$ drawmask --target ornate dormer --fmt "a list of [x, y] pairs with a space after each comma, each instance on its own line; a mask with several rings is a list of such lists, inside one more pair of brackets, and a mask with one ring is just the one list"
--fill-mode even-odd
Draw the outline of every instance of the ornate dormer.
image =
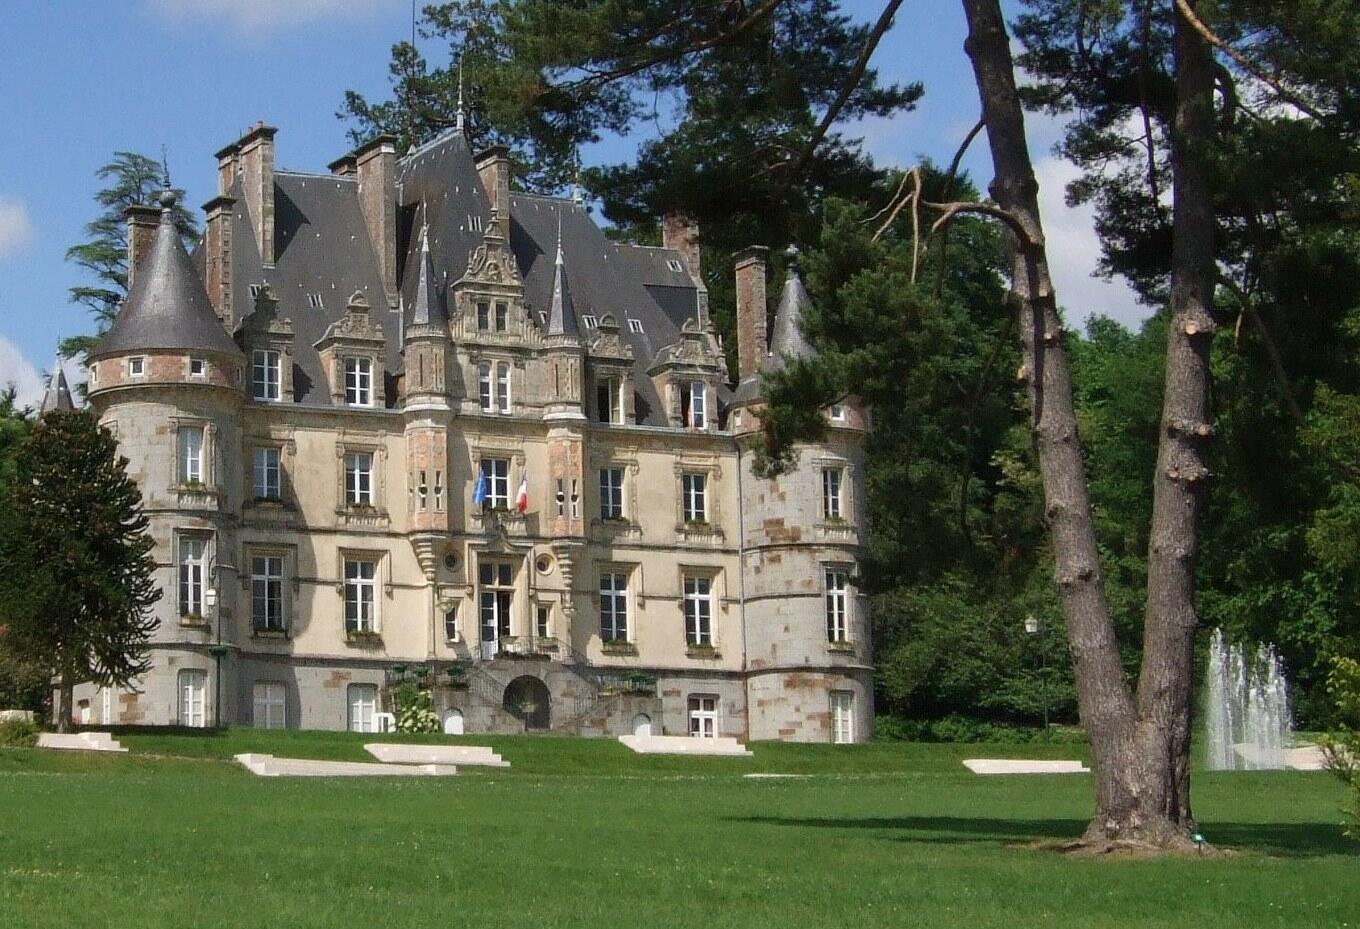
[[454, 334], [459, 340], [492, 343], [523, 344], [529, 333], [528, 315], [525, 311], [523, 280], [515, 257], [502, 228], [502, 221], [497, 210], [493, 208], [480, 244], [471, 252], [465, 273], [452, 285], [454, 312]]
[[404, 343], [404, 399], [408, 406], [416, 403], [447, 408], [447, 361], [449, 345], [448, 317], [437, 289], [428, 240], [428, 228], [421, 227], [421, 258], [414, 270], [416, 278], [405, 324]]
[[370, 305], [361, 291], [355, 291], [348, 300], [345, 314], [330, 325], [323, 336], [315, 345], [330, 387], [332, 401], [335, 405], [364, 408], [385, 406], [384, 336], [381, 325], [373, 320]]
[[669, 422], [672, 426], [697, 430], [716, 430], [719, 424], [717, 394], [719, 385], [727, 381], [727, 369], [723, 353], [711, 326], [692, 318], [683, 323], [680, 340], [660, 349], [647, 372], [666, 406]]
[[590, 418], [596, 422], [625, 424], [636, 423], [634, 398], [633, 367], [634, 353], [631, 346], [621, 337], [618, 322], [612, 314], [605, 314], [597, 324], [595, 337], [588, 348], [588, 362], [590, 381]]
[[253, 311], [242, 320], [237, 337], [247, 357], [247, 395], [262, 402], [278, 401], [291, 402], [294, 396], [293, 374], [294, 362], [294, 328], [290, 319], [280, 317], [278, 313], [278, 301], [271, 287], [267, 283], [257, 287]]

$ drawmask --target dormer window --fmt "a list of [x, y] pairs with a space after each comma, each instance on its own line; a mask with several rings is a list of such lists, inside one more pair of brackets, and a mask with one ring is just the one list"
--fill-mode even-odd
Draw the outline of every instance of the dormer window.
[[707, 408], [707, 384], [702, 381], [692, 381], [682, 385], [681, 396], [681, 418], [684, 425], [690, 429], [702, 430], [707, 428], [706, 412]]
[[363, 357], [347, 357], [345, 361], [345, 391], [346, 403], [351, 406], [366, 407], [373, 407], [373, 363], [371, 358]]
[[496, 302], [494, 318], [496, 332], [506, 332], [508, 328], [508, 317], [509, 311], [508, 304], [504, 302]]
[[189, 363], [189, 374], [191, 377], [202, 378], [206, 376], [206, 362], [204, 358], [200, 357], [191, 357]]
[[307, 294], [308, 306], [314, 309], [324, 309], [324, 303], [322, 295], [318, 292], [310, 292]]
[[478, 367], [478, 382], [479, 408], [482, 413], [494, 413], [494, 406], [492, 376], [492, 364], [484, 362]]
[[129, 358], [128, 363], [128, 372], [130, 377], [141, 377], [145, 375], [145, 359], [141, 356]]
[[275, 402], [281, 400], [281, 377], [280, 352], [271, 350], [254, 350], [252, 358], [252, 396], [258, 401]]
[[683, 272], [683, 267], [681, 263], [678, 259], [667, 259], [667, 267], [674, 272]]
[[588, 328], [596, 328], [598, 324], [598, 321], [596, 316], [592, 314], [583, 314], [582, 319], [583, 325]]
[[253, 300], [261, 294], [265, 285], [257, 283], [255, 284], [249, 284], [249, 290], [250, 296]]
[[477, 329], [484, 332], [490, 330], [490, 303], [483, 301], [479, 301], [476, 305], [476, 311]]
[[847, 422], [847, 412], [844, 404], [833, 404], [828, 409], [828, 414], [831, 421], [839, 423]]
[[642, 320], [629, 318], [628, 323], [630, 332], [638, 334], [643, 334], [644, 330]]
[[510, 364], [501, 361], [497, 366], [496, 391], [496, 403], [498, 412], [502, 414], [508, 414], [511, 412], [510, 391], [511, 381]]

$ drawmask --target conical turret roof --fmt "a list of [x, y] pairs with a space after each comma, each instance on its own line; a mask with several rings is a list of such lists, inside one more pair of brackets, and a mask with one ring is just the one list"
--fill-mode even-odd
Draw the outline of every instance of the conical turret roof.
[[58, 356], [55, 361], [50, 379], [39, 409], [40, 413], [46, 413], [54, 410], [59, 411], [69, 411], [74, 409], [74, 402]]
[[143, 264], [136, 270], [133, 287], [110, 329], [93, 353], [95, 358], [146, 350], [184, 350], [239, 354], [239, 350], [218, 318], [175, 228], [173, 216], [174, 195], [167, 190], [161, 197], [162, 210], [158, 227]]
[[421, 253], [417, 269], [417, 279], [407, 325], [420, 326], [441, 325], [447, 321], [435, 287], [435, 275], [428, 240], [428, 227], [422, 226], [421, 233]]
[[791, 246], [788, 253], [790, 259], [786, 279], [777, 308], [769, 346], [769, 354], [763, 370], [779, 371], [786, 361], [813, 356], [814, 352], [801, 329], [804, 314], [811, 306], [811, 299], [801, 279], [797, 260], [798, 250]]
[[552, 292], [548, 321], [547, 336], [559, 335], [579, 336], [579, 327], [567, 279], [562, 243], [560, 213]]

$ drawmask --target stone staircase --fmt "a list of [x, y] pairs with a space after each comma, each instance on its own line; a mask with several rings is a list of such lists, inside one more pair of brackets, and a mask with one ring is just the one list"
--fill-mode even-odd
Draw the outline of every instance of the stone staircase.
[[87, 731], [78, 733], [40, 733], [38, 739], [38, 747], [51, 749], [110, 752], [128, 752], [108, 733]]
[[386, 743], [371, 743], [364, 746], [367, 751], [381, 762], [388, 764], [411, 764], [476, 766], [509, 768], [510, 764], [490, 747], [463, 745], [429, 745]]
[[706, 738], [696, 738], [684, 736], [650, 736], [624, 735], [619, 737], [619, 741], [635, 752], [642, 754], [667, 754], [700, 756], [750, 757], [753, 753], [734, 738], [728, 737]]
[[456, 774], [456, 767], [444, 764], [389, 764], [378, 762], [351, 762], [280, 758], [266, 754], [245, 753], [234, 756], [234, 760], [258, 776], [273, 777], [284, 776], [325, 777], [380, 776], [450, 776]]

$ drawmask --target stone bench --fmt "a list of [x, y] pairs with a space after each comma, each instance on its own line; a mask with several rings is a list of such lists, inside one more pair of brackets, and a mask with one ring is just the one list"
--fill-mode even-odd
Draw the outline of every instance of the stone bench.
[[694, 756], [750, 757], [753, 753], [735, 739], [730, 737], [708, 738], [698, 738], [682, 736], [634, 735], [618, 736], [620, 742], [635, 752], [643, 754], [672, 754]]
[[1057, 760], [1007, 759], [968, 759], [963, 761], [964, 766], [974, 773], [984, 775], [1089, 773], [1091, 771], [1080, 761]]
[[388, 743], [371, 743], [364, 746], [365, 750], [382, 762], [390, 764], [422, 764], [500, 767], [511, 767], [508, 763], [490, 747], [463, 745], [427, 745]]
[[353, 762], [282, 758], [266, 754], [244, 753], [235, 756], [236, 761], [258, 776], [272, 777], [283, 776], [316, 777], [392, 776], [450, 776], [456, 774], [454, 766], [433, 764], [417, 765], [392, 765], [374, 762]]

